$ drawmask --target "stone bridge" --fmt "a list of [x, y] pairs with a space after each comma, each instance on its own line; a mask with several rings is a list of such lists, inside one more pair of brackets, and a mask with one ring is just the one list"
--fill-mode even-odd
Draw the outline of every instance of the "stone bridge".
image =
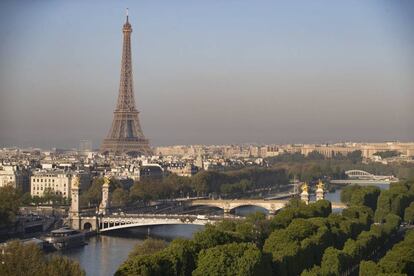
[[[195, 200], [191, 201], [191, 205], [194, 206], [200, 205], [207, 206], [216, 207], [224, 210], [224, 213], [229, 213], [233, 209], [243, 206], [256, 206], [261, 207], [269, 211], [270, 214], [275, 214], [279, 210], [285, 207], [289, 200], [270, 200], [256, 199], [246, 200], [242, 199], [228, 200], [210, 200], [206, 199], [204, 200]], [[332, 202], [332, 209], [342, 209], [346, 208], [346, 204], [336, 202]]]
[[[90, 230], [102, 232], [106, 232], [118, 229], [137, 227], [143, 226], [166, 225], [188, 224], [199, 225], [204, 225], [208, 223], [212, 224], [223, 219], [223, 216], [186, 215], [182, 215], [174, 214], [170, 215], [164, 214], [127, 214], [123, 215], [91, 216], [81, 216], [72, 221], [72, 225], [75, 223], [77, 227], [74, 228], [84, 230]], [[232, 216], [228, 218], [240, 219], [240, 217]]]
[[194, 206], [200, 205], [207, 206], [216, 207], [224, 210], [224, 213], [228, 213], [232, 210], [238, 207], [245, 206], [256, 206], [261, 207], [269, 211], [269, 213], [274, 214], [278, 210], [283, 208], [290, 201], [286, 200], [271, 200], [255, 199], [247, 200], [241, 199], [242, 200], [235, 199], [237, 200], [195, 200], [191, 201], [191, 205]]

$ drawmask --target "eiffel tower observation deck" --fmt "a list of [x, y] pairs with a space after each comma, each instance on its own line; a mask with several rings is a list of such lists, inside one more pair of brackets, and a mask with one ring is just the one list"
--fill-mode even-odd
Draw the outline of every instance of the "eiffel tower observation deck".
[[114, 112], [113, 122], [107, 137], [104, 140], [101, 146], [101, 152], [105, 153], [137, 155], [151, 155], [151, 149], [149, 145], [149, 140], [145, 138], [139, 120], [139, 111], [136, 109], [134, 96], [132, 67], [131, 56], [131, 38], [132, 28], [128, 18], [128, 11], [127, 9], [126, 21], [123, 27], [123, 45], [120, 82], [118, 99], [116, 108]]

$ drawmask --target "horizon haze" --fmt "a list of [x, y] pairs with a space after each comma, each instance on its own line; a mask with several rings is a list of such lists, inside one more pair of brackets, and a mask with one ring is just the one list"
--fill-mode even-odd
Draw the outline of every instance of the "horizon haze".
[[407, 1], [297, 1], [293, 2], [255, 1], [218, 1], [198, 2], [184, 1], [41, 1], [37, 2], [5, 1], [0, 2], [0, 112], [0, 146], [16, 146], [48, 148], [76, 148], [81, 140], [91, 140], [96, 149], [109, 132], [118, 95], [122, 46], [122, 26], [125, 21], [125, 9], [129, 7], [129, 21], [132, 26], [132, 60], [136, 104], [144, 134], [153, 146], [180, 144], [238, 144], [247, 143], [272, 144], [344, 142], [375, 142], [391, 140], [414, 141], [414, 3]]

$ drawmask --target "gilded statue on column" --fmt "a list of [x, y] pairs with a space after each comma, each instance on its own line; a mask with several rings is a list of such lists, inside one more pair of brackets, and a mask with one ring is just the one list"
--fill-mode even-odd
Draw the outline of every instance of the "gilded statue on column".
[[306, 182], [301, 186], [302, 192], [308, 192], [308, 190], [309, 188], [307, 183]]

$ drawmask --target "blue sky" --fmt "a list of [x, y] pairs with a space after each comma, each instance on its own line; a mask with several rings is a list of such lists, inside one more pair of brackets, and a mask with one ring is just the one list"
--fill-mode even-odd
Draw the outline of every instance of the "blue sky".
[[0, 1], [0, 115], [0, 146], [16, 145], [48, 147], [74, 147], [83, 139], [90, 139], [97, 148], [109, 130], [118, 92], [122, 38], [121, 29], [125, 19], [125, 7], [130, 9], [130, 21], [133, 27], [132, 42], [135, 94], [144, 132], [153, 145], [186, 144], [259, 143], [298, 143], [348, 141], [414, 140], [414, 77], [414, 35], [413, 31], [414, 5], [409, 1], [216, 1]]

